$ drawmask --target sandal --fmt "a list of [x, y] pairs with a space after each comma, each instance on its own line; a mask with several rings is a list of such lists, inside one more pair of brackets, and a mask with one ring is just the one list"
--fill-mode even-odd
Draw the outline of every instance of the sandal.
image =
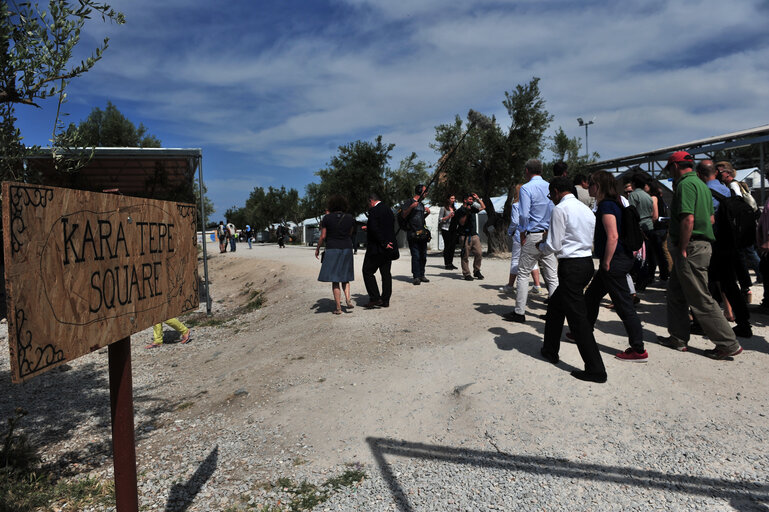
[[146, 349], [151, 349], [158, 348], [162, 346], [162, 343], [152, 343], [145, 346]]
[[353, 309], [354, 307], [354, 305], [351, 300], [347, 300], [346, 303], [346, 307], [350, 309]]
[[333, 311], [333, 314], [337, 315], [341, 315], [342, 314], [342, 310], [340, 309], [335, 309], [337, 310]]
[[191, 330], [188, 330], [186, 334], [181, 337], [179, 342], [182, 344], [186, 344], [187, 343], [190, 341]]

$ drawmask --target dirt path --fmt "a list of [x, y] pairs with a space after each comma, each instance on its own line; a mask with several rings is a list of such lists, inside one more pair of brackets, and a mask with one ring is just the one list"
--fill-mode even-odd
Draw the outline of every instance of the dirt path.
[[[394, 290], [390, 309], [368, 310], [358, 307], [343, 316], [334, 316], [329, 284], [316, 282], [319, 266], [308, 247], [290, 247], [281, 251], [272, 246], [260, 246], [251, 251], [243, 247], [234, 254], [218, 255], [211, 261], [214, 299], [231, 301], [248, 281], [267, 288], [267, 306], [223, 328], [214, 350], [222, 351], [214, 363], [204, 364], [211, 354], [204, 349], [189, 361], [190, 369], [199, 367], [197, 386], [215, 390], [199, 406], [202, 411], [241, 388], [249, 393], [232, 419], [235, 424], [254, 414], [292, 438], [313, 446], [315, 464], [331, 464], [370, 457], [365, 440], [369, 436], [454, 444], [483, 443], [489, 429], [503, 435], [513, 428], [521, 435], [541, 437], [540, 442], [564, 449], [560, 435], [549, 440], [550, 426], [580, 425], [611, 410], [635, 408], [641, 396], [644, 410], [638, 420], [681, 415], [681, 399], [738, 394], [761, 410], [767, 401], [751, 383], [767, 366], [766, 319], [755, 314], [756, 336], [745, 342], [746, 353], [732, 362], [714, 362], [693, 352], [682, 354], [651, 344], [649, 364], [624, 363], [610, 356], [627, 346], [623, 328], [616, 314], [602, 307], [598, 336], [610, 379], [608, 386], [586, 385], [571, 378], [568, 371], [582, 364], [574, 345], [562, 345], [560, 368], [545, 363], [538, 357], [545, 307], [541, 297], [531, 295], [527, 326], [506, 322], [499, 315], [512, 307], [513, 298], [497, 290], [506, 280], [508, 260], [486, 258], [483, 267], [487, 280], [464, 282], [459, 273], [444, 271], [439, 254], [429, 257], [427, 274], [432, 281], [416, 287], [410, 283], [408, 257], [394, 263]], [[664, 296], [661, 290], [650, 289], [639, 311], [645, 324], [645, 339], [664, 333]], [[358, 305], [368, 301], [359, 274], [351, 290]], [[707, 410], [705, 417], [723, 415], [726, 422], [736, 410]], [[695, 336], [693, 347], [710, 348], [708, 341]], [[362, 262], [362, 253], [356, 257], [356, 272]]]
[[[679, 353], [649, 342], [650, 361], [642, 365], [614, 360], [613, 354], [627, 347], [623, 326], [614, 312], [602, 307], [596, 333], [610, 380], [605, 386], [573, 380], [568, 371], [582, 367], [575, 345], [562, 344], [560, 366], [553, 366], [539, 358], [545, 311], [542, 297], [530, 295], [527, 326], [503, 321], [501, 314], [511, 309], [514, 298], [497, 290], [507, 279], [509, 260], [488, 258], [483, 261], [484, 281], [464, 282], [460, 273], [444, 271], [440, 254], [429, 255], [427, 270], [431, 283], [411, 285], [407, 252], [393, 265], [394, 289], [389, 309], [363, 310], [367, 298], [360, 274], [363, 252], [356, 255], [356, 277], [351, 290], [358, 307], [340, 316], [330, 314], [334, 307], [329, 284], [316, 282], [319, 266], [310, 247], [240, 246], [237, 252], [214, 256], [209, 260], [215, 313], [225, 313], [248, 301], [256, 290], [264, 292], [265, 306], [217, 326], [195, 326], [192, 344], [170, 344], [158, 350], [143, 350], [151, 331], [135, 335], [133, 348], [140, 479], [144, 494], [161, 493], [175, 480], [192, 474], [216, 445], [217, 467], [208, 484], [231, 496], [251, 488], [255, 482], [298, 471], [325, 471], [339, 464], [359, 461], [375, 471], [376, 463], [366, 440], [370, 437], [430, 444], [614, 463], [642, 454], [659, 461], [660, 469], [685, 470], [687, 462], [670, 458], [708, 446], [702, 457], [724, 471], [737, 473], [756, 470], [749, 460], [732, 452], [766, 455], [768, 405], [766, 375], [769, 364], [767, 316], [753, 315], [755, 337], [742, 343], [746, 351], [732, 361], [711, 361], [700, 353], [712, 344], [694, 335], [689, 353]], [[58, 429], [50, 434], [50, 454], [88, 449], [87, 440], [109, 441], [108, 421], [101, 420], [70, 427], [65, 438]], [[647, 342], [664, 333], [664, 292], [650, 287], [639, 309]], [[40, 377], [0, 402], [2, 412], [20, 400], [42, 406], [54, 380]], [[103, 379], [107, 361], [94, 371], [95, 354], [72, 363], [70, 372], [87, 370]], [[43, 414], [36, 420], [42, 430], [47, 419]], [[752, 290], [757, 299], [762, 293], [759, 285]]]

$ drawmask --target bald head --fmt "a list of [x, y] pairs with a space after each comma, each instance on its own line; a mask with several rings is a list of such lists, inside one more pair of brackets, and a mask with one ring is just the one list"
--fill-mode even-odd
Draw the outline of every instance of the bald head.
[[707, 159], [699, 162], [696, 167], [696, 171], [698, 176], [705, 182], [711, 181], [716, 179], [717, 170], [712, 160]]

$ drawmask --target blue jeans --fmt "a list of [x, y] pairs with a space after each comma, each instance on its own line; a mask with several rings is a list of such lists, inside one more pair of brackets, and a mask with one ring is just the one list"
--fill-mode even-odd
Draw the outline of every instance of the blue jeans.
[[408, 240], [411, 256], [411, 264], [412, 274], [414, 278], [425, 277], [425, 271], [427, 255], [427, 241], [420, 241], [413, 239]]

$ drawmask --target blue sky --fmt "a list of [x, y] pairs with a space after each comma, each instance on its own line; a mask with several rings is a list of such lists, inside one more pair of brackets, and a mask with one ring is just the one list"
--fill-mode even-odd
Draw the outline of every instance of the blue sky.
[[[467, 1], [453, 5], [442, 0], [299, 0], [214, 2], [193, 0], [115, 0], [109, 3], [126, 15], [127, 23], [122, 26], [91, 20], [78, 50], [84, 53], [108, 35], [111, 46], [94, 69], [68, 87], [67, 121], [79, 121], [109, 100], [136, 124], [142, 123], [168, 147], [202, 147], [205, 180], [219, 218], [229, 206], [242, 206], [254, 186], [294, 187], [301, 192], [343, 144], [359, 139], [371, 140], [381, 133], [385, 142], [396, 144], [391, 165], [413, 152], [431, 165], [438, 157], [428, 146], [434, 139], [434, 127], [474, 109], [497, 118], [505, 127], [504, 93], [537, 76], [553, 122], [549, 136], [561, 125], [569, 136], [585, 137], [575, 118], [596, 119], [589, 133], [589, 148], [607, 159], [769, 123], [769, 4], [765, 0], [635, 1]], [[48, 145], [56, 104], [50, 100], [40, 109], [18, 106], [19, 127], [27, 143]]]

